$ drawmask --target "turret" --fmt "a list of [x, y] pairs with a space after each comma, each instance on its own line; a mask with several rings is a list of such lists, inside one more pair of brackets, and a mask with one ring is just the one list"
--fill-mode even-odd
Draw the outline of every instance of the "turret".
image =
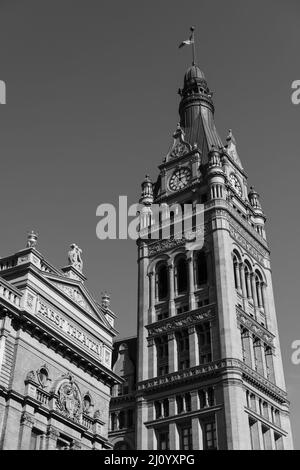
[[225, 175], [222, 167], [221, 158], [221, 152], [213, 145], [208, 154], [207, 177], [208, 181], [208, 185], [210, 189], [209, 192], [209, 196], [210, 200], [218, 198], [226, 199]]

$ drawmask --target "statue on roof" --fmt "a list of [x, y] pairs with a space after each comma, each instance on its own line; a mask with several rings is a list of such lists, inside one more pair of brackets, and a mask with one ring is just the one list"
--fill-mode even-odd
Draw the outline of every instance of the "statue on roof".
[[27, 248], [32, 248], [36, 247], [38, 238], [38, 234], [34, 231], [32, 230], [33, 231], [28, 232], [27, 237]]
[[70, 246], [71, 249], [69, 250], [68, 254], [68, 258], [69, 264], [79, 271], [80, 272], [82, 272], [83, 267], [83, 263], [81, 255], [82, 253], [82, 249], [81, 249], [74, 243], [73, 242]]

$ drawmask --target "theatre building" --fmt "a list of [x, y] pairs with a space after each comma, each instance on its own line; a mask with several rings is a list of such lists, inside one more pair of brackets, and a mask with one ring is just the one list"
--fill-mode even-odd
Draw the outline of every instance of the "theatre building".
[[73, 243], [68, 254], [69, 263], [66, 267], [58, 269], [50, 264], [36, 248], [37, 236], [33, 232], [28, 235], [27, 247], [10, 256], [0, 258], [0, 449], [108, 449], [112, 447], [108, 439], [109, 404], [111, 388], [122, 382], [112, 370], [112, 342], [117, 333], [114, 327], [115, 314], [110, 310], [108, 295], [104, 294], [100, 305], [91, 295], [85, 286], [85, 278], [82, 272], [81, 250]]

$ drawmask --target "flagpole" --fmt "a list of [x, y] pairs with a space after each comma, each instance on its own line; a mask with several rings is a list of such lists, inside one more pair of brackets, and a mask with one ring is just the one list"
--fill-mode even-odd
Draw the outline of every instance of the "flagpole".
[[192, 64], [193, 66], [196, 65], [196, 59], [195, 44], [195, 40], [194, 33], [195, 27], [191, 27], [190, 29], [192, 34], [192, 48], [193, 56], [193, 60]]

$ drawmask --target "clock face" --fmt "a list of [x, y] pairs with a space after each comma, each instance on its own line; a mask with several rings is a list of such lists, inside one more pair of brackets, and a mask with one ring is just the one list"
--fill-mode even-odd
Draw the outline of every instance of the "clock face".
[[188, 183], [191, 175], [191, 172], [189, 168], [185, 167], [184, 167], [175, 171], [171, 177], [169, 181], [169, 188], [173, 191], [179, 190], [184, 188]]
[[236, 176], [233, 174], [231, 174], [229, 178], [230, 183], [233, 188], [240, 197], [242, 196], [242, 188], [240, 183]]

